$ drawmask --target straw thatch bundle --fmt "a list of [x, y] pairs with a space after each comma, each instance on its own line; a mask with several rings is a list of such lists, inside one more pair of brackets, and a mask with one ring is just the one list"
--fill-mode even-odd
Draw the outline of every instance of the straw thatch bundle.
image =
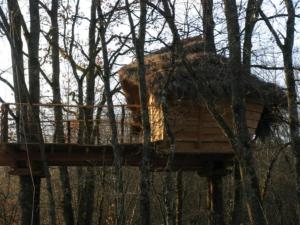
[[[164, 92], [167, 96], [167, 99], [172, 102], [183, 99], [193, 99], [197, 100], [198, 93], [209, 92], [211, 99], [206, 100], [210, 100], [230, 99], [231, 95], [231, 76], [227, 58], [219, 55], [204, 52], [204, 45], [201, 37], [195, 37], [183, 40], [183, 44], [186, 58], [191, 66], [196, 75], [196, 79], [192, 77], [180, 59], [176, 59], [168, 48], [163, 48], [146, 56], [145, 58], [146, 74], [146, 78], [148, 93], [154, 96], [157, 104], [159, 104]], [[277, 113], [274, 113], [274, 109], [285, 105], [285, 95], [281, 88], [275, 84], [266, 82], [254, 76], [244, 76], [244, 83], [247, 99], [261, 104], [265, 106], [263, 117], [264, 121], [258, 125], [264, 124], [268, 126], [278, 118]], [[120, 80], [125, 93], [128, 104], [139, 104], [138, 80], [137, 67], [137, 63], [134, 62], [123, 67], [119, 72]], [[198, 86], [205, 87], [205, 90], [197, 90]], [[195, 82], [202, 82], [201, 85], [195, 85]]]

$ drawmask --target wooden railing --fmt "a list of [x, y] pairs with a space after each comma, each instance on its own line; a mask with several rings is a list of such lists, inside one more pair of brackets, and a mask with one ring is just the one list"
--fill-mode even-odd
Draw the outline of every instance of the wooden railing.
[[[15, 103], [1, 104], [1, 120], [0, 122], [1, 142], [18, 143], [41, 141], [45, 143], [55, 143], [57, 139], [63, 140], [64, 143], [78, 143], [85, 144], [84, 142], [86, 135], [90, 135], [90, 140], [92, 140], [89, 144], [99, 145], [104, 144], [109, 144], [112, 136], [111, 131], [110, 119], [107, 114], [108, 110], [106, 105], [91, 106], [81, 105], [74, 105], [36, 104], [32, 105], [23, 103], [17, 104]], [[141, 143], [141, 134], [138, 122], [139, 110], [139, 106], [135, 105], [115, 105], [114, 110], [118, 135], [118, 139], [120, 143]], [[62, 108], [62, 121], [55, 121], [55, 108]], [[55, 137], [55, 128], [59, 125], [63, 125], [63, 133], [61, 137]], [[88, 110], [93, 111], [93, 116], [89, 118], [86, 115]], [[88, 132], [87, 126], [91, 127]], [[35, 115], [37, 108], [39, 112]]]

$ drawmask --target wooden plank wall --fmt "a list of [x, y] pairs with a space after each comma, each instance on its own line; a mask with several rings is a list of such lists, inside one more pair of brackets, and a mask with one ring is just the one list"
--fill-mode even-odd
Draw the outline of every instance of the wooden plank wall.
[[[176, 147], [178, 152], [189, 152], [193, 153], [197, 152], [202, 153], [223, 153], [232, 152], [232, 149], [226, 137], [214, 119], [209, 113], [205, 106], [201, 105], [193, 104], [189, 102], [183, 102], [180, 104], [174, 105], [170, 105], [169, 109], [170, 113], [169, 114], [171, 118], [169, 122], [176, 138]], [[156, 108], [152, 108], [152, 112], [150, 113], [152, 122], [152, 137], [153, 141], [166, 140], [166, 136], [163, 125], [161, 109], [158, 107]], [[247, 124], [251, 135], [254, 135], [259, 120], [263, 109], [262, 105], [248, 102], [247, 105], [247, 110], [246, 114], [247, 118]], [[232, 114], [230, 105], [221, 102], [218, 106], [218, 110], [228, 124], [232, 127]]]
[[155, 101], [154, 96], [150, 95], [149, 99], [149, 103], [148, 105], [150, 121], [151, 129], [151, 140], [152, 142], [163, 141], [165, 138], [164, 134], [165, 136], [163, 121], [163, 115], [162, 111], [161, 106], [155, 104]]

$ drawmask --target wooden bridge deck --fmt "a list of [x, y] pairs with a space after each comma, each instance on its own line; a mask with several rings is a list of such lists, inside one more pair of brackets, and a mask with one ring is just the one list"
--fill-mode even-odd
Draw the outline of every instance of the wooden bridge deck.
[[[105, 106], [97, 106], [95, 113], [101, 107], [101, 112], [95, 120], [77, 120], [73, 115], [66, 115], [69, 111], [78, 112], [82, 106], [59, 106], [64, 108], [63, 122], [64, 128], [64, 136], [59, 138], [65, 142], [64, 144], [53, 143], [53, 139], [55, 131], [55, 124], [53, 110], [58, 105], [40, 105], [39, 126], [43, 144], [37, 143], [27, 143], [32, 137], [37, 135], [30, 131], [26, 133], [21, 129], [17, 129], [18, 123], [16, 117], [12, 115], [17, 110], [17, 104], [2, 105], [0, 127], [1, 127], [0, 158], [0, 166], [8, 166], [12, 168], [12, 173], [17, 175], [28, 174], [29, 172], [28, 166], [31, 165], [34, 173], [41, 174], [41, 149], [45, 150], [46, 155], [49, 166], [112, 166], [114, 160], [113, 149], [110, 144], [111, 132], [109, 121], [107, 117], [107, 110]], [[223, 173], [225, 168], [232, 163], [234, 157], [233, 152], [223, 152], [214, 151], [210, 152], [202, 152], [192, 153], [176, 152], [174, 156], [173, 167], [176, 171], [177, 169], [186, 170], [196, 170], [201, 171], [206, 175], [213, 172], [220, 171]], [[115, 110], [117, 122], [118, 136], [120, 143], [120, 147], [124, 159], [123, 166], [138, 167], [141, 162], [142, 150], [141, 137], [132, 133], [132, 116], [128, 106], [116, 106]], [[152, 143], [151, 166], [153, 170], [163, 170], [167, 164], [168, 156], [166, 146], [158, 143]], [[91, 123], [94, 131], [94, 143], [89, 145], [85, 144], [76, 144], [78, 137], [80, 123], [84, 124]], [[29, 120], [28, 125], [35, 130], [36, 124], [32, 125]], [[28, 111], [28, 105], [21, 104], [18, 107], [25, 107]], [[19, 143], [18, 139], [23, 139], [23, 143]], [[31, 123], [36, 123], [34, 119]]]
[[[42, 162], [40, 153], [41, 147], [45, 149], [49, 166], [109, 166], [113, 165], [113, 150], [111, 145], [102, 145], [98, 146], [92, 145], [64, 144], [59, 144], [47, 143], [42, 145], [38, 144], [22, 144], [10, 143], [6, 144], [0, 144], [0, 166], [9, 166], [14, 169], [27, 167], [29, 161], [33, 164]], [[182, 153], [175, 153], [173, 165], [175, 170], [200, 170], [205, 169], [207, 173], [211, 169], [221, 169], [226, 167], [232, 162], [233, 154], [227, 153], [223, 154], [217, 153], [190, 154]], [[122, 144], [120, 146], [124, 159], [123, 166], [139, 167], [141, 160], [142, 144]], [[167, 164], [168, 154], [161, 152], [154, 147], [152, 153], [152, 170], [163, 170]]]

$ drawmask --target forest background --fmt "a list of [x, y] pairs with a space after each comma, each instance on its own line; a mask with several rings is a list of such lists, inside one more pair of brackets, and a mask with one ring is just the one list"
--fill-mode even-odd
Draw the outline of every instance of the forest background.
[[[0, 224], [79, 224], [144, 224], [277, 224], [300, 224], [300, 162], [298, 105], [299, 57], [300, 37], [298, 31], [300, 5], [298, 1], [288, 0], [280, 1], [252, 0], [236, 2], [232, 0], [216, 1], [126, 1], [79, 1], [59, 0], [45, 1], [5, 1], [0, 2], [0, 41], [1, 47], [0, 58], [1, 102], [89, 105], [107, 104], [110, 122], [111, 137], [115, 158], [114, 166], [106, 168], [49, 168], [44, 164], [46, 179], [26, 177], [13, 177], [8, 175], [8, 169], [2, 169], [0, 193]], [[208, 52], [228, 57], [232, 72], [232, 103], [235, 113], [233, 133], [221, 125], [237, 153], [236, 169], [222, 179], [223, 198], [219, 199], [225, 206], [220, 214], [216, 214], [206, 200], [209, 190], [208, 179], [198, 176], [197, 172], [167, 171], [152, 173], [149, 168], [149, 153], [150, 133], [148, 113], [145, 104], [146, 96], [141, 95], [143, 132], [143, 162], [140, 169], [123, 168], [116, 128], [113, 122], [117, 112], [112, 109], [114, 104], [124, 103], [124, 98], [116, 72], [124, 65], [134, 60], [138, 62], [141, 93], [147, 94], [144, 81], [144, 56], [162, 47], [170, 48], [176, 56], [185, 61], [180, 40], [198, 35], [202, 36]], [[253, 74], [266, 81], [276, 83], [283, 88], [287, 96], [285, 121], [272, 128], [271, 136], [263, 140], [253, 140], [248, 137], [243, 119], [243, 89], [234, 89], [242, 84], [241, 67], [245, 73]], [[79, 111], [75, 113], [77, 118], [96, 117], [96, 111]], [[77, 142], [91, 143], [89, 127]], [[56, 124], [55, 141], [62, 142], [58, 133], [64, 129]], [[217, 121], [221, 123], [213, 106], [207, 105]], [[57, 108], [55, 115], [57, 120], [62, 115], [62, 108]], [[206, 92], [199, 96], [208, 101]], [[30, 122], [26, 116], [23, 125]], [[249, 147], [250, 142], [255, 144], [255, 148]], [[32, 192], [32, 186], [40, 189]], [[40, 109], [33, 108], [33, 114]]]

